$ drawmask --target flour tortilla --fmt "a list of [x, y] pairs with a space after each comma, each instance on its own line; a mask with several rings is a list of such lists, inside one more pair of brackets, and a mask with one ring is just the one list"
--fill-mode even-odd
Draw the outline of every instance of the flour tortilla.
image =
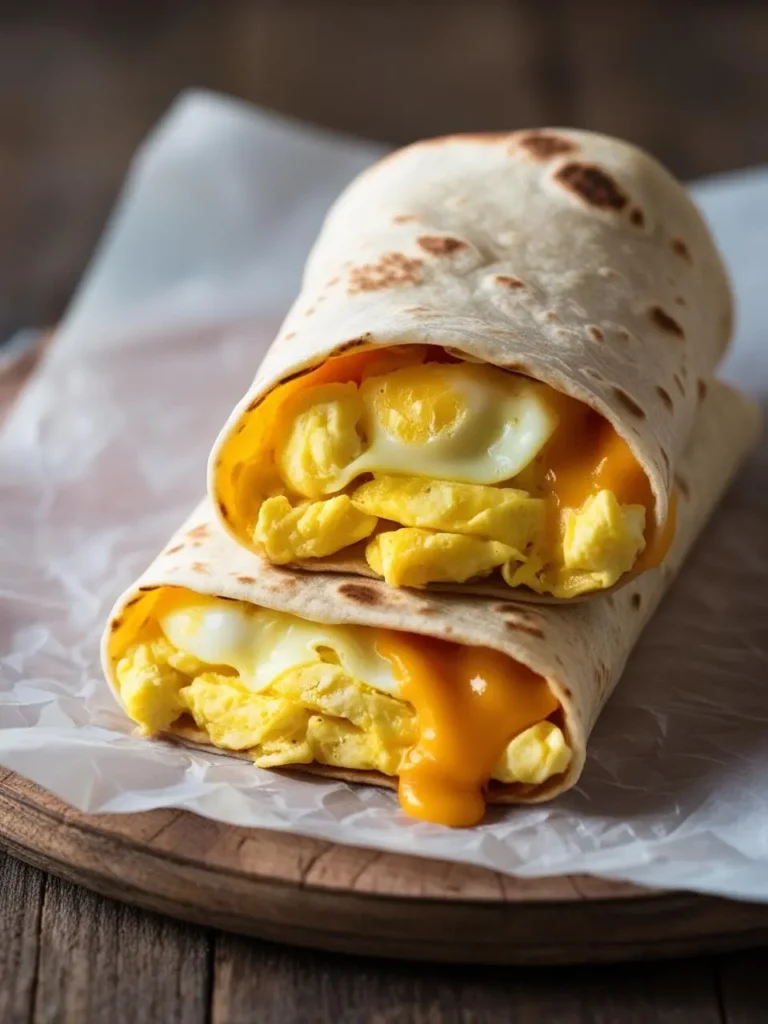
[[[242, 401], [233, 412], [213, 448], [209, 465], [209, 493], [224, 527], [244, 546], [252, 545], [238, 493], [238, 470], [262, 401], [282, 381], [319, 366], [331, 356], [371, 348], [422, 343], [442, 346], [468, 359], [488, 362], [544, 381], [599, 410], [627, 441], [651, 480], [659, 524], [666, 519], [675, 469], [691, 432], [700, 389], [708, 384], [732, 332], [732, 299], [726, 272], [706, 224], [682, 186], [650, 156], [625, 142], [581, 131], [549, 129], [508, 134], [451, 136], [415, 144], [384, 159], [353, 182], [331, 210], [307, 263], [301, 292]], [[305, 564], [304, 568], [372, 575], [360, 548]], [[510, 588], [497, 577], [450, 588], [510, 596]]]
[[[492, 800], [526, 802], [548, 799], [572, 786], [580, 775], [586, 755], [587, 739], [603, 705], [619, 679], [626, 660], [641, 631], [759, 431], [759, 414], [751, 401], [724, 384], [714, 381], [701, 402], [688, 451], [680, 462], [677, 484], [680, 496], [677, 537], [664, 567], [647, 573], [616, 594], [571, 607], [530, 606], [519, 602], [391, 588], [382, 582], [273, 567], [237, 544], [221, 529], [206, 499], [142, 576], [116, 603], [104, 635], [103, 656], [105, 673], [115, 689], [114, 662], [129, 645], [148, 614], [159, 586], [179, 586], [294, 614], [318, 622], [393, 628], [497, 649], [545, 677], [562, 704], [567, 739], [574, 754], [568, 772], [538, 787], [498, 786], [491, 790]], [[315, 765], [312, 771], [328, 776], [391, 786], [392, 781], [376, 773], [339, 770]], [[204, 734], [180, 730], [182, 738], [205, 743]]]

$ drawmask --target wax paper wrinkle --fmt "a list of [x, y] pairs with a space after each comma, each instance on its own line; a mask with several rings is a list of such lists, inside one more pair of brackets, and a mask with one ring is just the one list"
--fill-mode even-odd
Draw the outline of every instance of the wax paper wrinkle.
[[[378, 149], [199, 93], [181, 100], [140, 152], [111, 225], [51, 350], [3, 427], [0, 446], [0, 762], [87, 812], [123, 813], [165, 807], [183, 808], [232, 824], [283, 830], [378, 850], [450, 859], [525, 877], [586, 873], [762, 900], [768, 899], [768, 648], [765, 625], [768, 620], [768, 452], [764, 446], [736, 482], [635, 651], [590, 740], [588, 765], [576, 789], [547, 806], [492, 809], [480, 828], [456, 831], [405, 818], [392, 792], [255, 769], [245, 761], [139, 737], [100, 677], [97, 642], [114, 598], [144, 569], [202, 494], [207, 450], [233, 404], [246, 388], [299, 281], [304, 258], [330, 200]], [[760, 269], [768, 265], [768, 171], [704, 183], [696, 189], [732, 269], [739, 303], [739, 334], [723, 374], [755, 395], [768, 396], [768, 296]]]

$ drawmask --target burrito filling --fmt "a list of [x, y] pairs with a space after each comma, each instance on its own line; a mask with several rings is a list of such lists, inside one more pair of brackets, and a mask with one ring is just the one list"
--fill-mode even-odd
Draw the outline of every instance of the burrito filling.
[[370, 569], [392, 586], [422, 587], [434, 582], [461, 583], [499, 572], [508, 584], [564, 599], [613, 586], [625, 573], [647, 569], [662, 561], [674, 533], [674, 514], [660, 532], [655, 529], [655, 502], [647, 475], [611, 424], [591, 408], [538, 381], [485, 364], [457, 361], [438, 348], [413, 345], [339, 357], [279, 387], [248, 415], [233, 444], [239, 462], [234, 468], [236, 518], [244, 518], [244, 529], [258, 550], [274, 564], [300, 563], [328, 557], [359, 544]]
[[114, 644], [115, 670], [120, 696], [128, 713], [147, 735], [171, 730], [226, 750], [246, 752], [260, 768], [317, 763], [346, 769], [371, 770], [398, 777], [401, 806], [409, 815], [451, 826], [470, 826], [484, 817], [486, 788], [491, 779], [523, 788], [541, 785], [566, 770], [572, 755], [563, 733], [561, 705], [545, 679], [506, 655], [487, 648], [472, 647], [398, 631], [353, 625], [324, 625], [229, 599], [203, 596], [181, 588], [165, 587], [144, 596], [134, 607], [141, 626]]

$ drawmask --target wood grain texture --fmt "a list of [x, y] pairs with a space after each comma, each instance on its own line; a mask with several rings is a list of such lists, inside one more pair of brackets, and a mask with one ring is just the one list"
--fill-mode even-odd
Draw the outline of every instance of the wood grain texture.
[[45, 879], [40, 873], [0, 852], [0, 1020], [5, 1024], [24, 1024], [30, 1019], [34, 998], [37, 973], [39, 928]]
[[0, 854], [0, 1022], [11, 1024], [31, 1022], [161, 1024], [251, 1024], [323, 1024], [330, 1020], [343, 1024], [411, 1022], [418, 1024], [491, 1024], [498, 1021], [525, 1024], [718, 1024], [764, 1024], [767, 950], [706, 959], [583, 967], [539, 968], [462, 967], [349, 958], [276, 946], [244, 938], [173, 924], [152, 913], [134, 910], [59, 882]]
[[707, 960], [613, 966], [609, 971], [599, 967], [561, 968], [531, 968], [443, 967], [435, 965], [408, 965], [363, 959], [339, 960], [326, 954], [297, 951], [287, 958], [280, 949], [230, 936], [217, 939], [212, 1024], [249, 1020], [248, 1009], [258, 1004], [260, 1024], [280, 1024], [284, 1021], [322, 1022], [401, 1021], [417, 1024], [485, 1024], [502, 1021], [512, 1024], [597, 1024], [689, 1024], [721, 1024], [713, 963]]
[[165, 1024], [203, 1024], [207, 1020], [209, 1000], [209, 937], [205, 931], [147, 914], [124, 905], [109, 902], [53, 877], [46, 885], [40, 925], [39, 954], [33, 1021], [38, 1024], [51, 1021], [135, 1023], [156, 1021]]
[[768, 940], [768, 908], [689, 894], [644, 890], [628, 884], [582, 877], [516, 880], [482, 869], [339, 846], [289, 834], [235, 828], [177, 811], [159, 811], [133, 816], [84, 816], [23, 779], [11, 775], [0, 781], [0, 841], [8, 850], [36, 866], [102, 894], [195, 923], [309, 947], [353, 953], [460, 963], [540, 964], [615, 961], [748, 946]]

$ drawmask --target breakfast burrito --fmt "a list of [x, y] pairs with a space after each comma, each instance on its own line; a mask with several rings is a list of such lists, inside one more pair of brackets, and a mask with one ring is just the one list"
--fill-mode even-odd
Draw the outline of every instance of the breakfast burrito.
[[235, 543], [219, 524], [207, 499], [133, 587], [115, 604], [103, 642], [104, 670], [124, 708], [145, 735], [171, 735], [191, 743], [242, 755], [262, 768], [291, 767], [358, 782], [398, 786], [402, 807], [411, 815], [450, 826], [472, 825], [482, 818], [486, 802], [534, 802], [551, 798], [575, 784], [584, 763], [588, 736], [642, 628], [757, 432], [757, 412], [742, 395], [715, 381], [702, 401], [688, 449], [678, 468], [679, 509], [676, 537], [665, 565], [604, 599], [556, 607], [471, 595], [392, 588], [382, 581], [276, 567]]
[[230, 417], [211, 453], [208, 490], [223, 526], [235, 539], [275, 564], [380, 577], [392, 586], [473, 591], [534, 600], [572, 599], [621, 585], [663, 561], [675, 530], [674, 473], [692, 427], [698, 399], [730, 338], [732, 323], [731, 293], [723, 265], [704, 220], [682, 187], [651, 157], [626, 143], [580, 131], [545, 130], [510, 134], [455, 136], [421, 142], [390, 156], [360, 176], [334, 205], [306, 266], [302, 290], [245, 397]]

